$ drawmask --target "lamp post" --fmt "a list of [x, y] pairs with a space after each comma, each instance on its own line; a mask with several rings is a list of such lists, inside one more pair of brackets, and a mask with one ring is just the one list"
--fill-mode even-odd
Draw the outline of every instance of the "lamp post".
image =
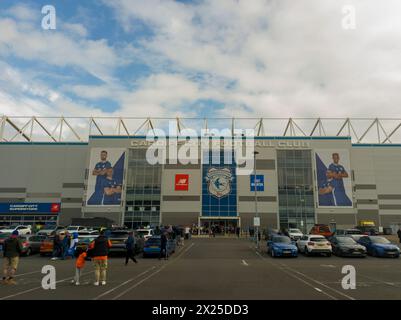
[[[301, 186], [297, 186], [294, 188], [298, 191], [299, 189], [299, 198], [301, 205], [301, 224], [303, 231], [306, 231], [306, 221], [304, 221], [304, 214], [303, 209], [304, 199], [302, 197]], [[305, 222], [305, 226], [304, 224]]]
[[[259, 217], [258, 213], [257, 202], [257, 185], [256, 180], [257, 182], [256, 175], [256, 157], [259, 152], [257, 151], [255, 151], [253, 152], [254, 156], [254, 194], [255, 212], [255, 218], [257, 218]], [[257, 224], [255, 232], [256, 236], [256, 247], [259, 248], [259, 227]]]

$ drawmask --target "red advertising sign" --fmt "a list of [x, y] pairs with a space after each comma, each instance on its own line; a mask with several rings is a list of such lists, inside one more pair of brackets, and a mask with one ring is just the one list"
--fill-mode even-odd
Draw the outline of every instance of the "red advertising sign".
[[51, 206], [51, 211], [52, 213], [56, 213], [60, 212], [60, 204], [58, 203], [52, 203]]
[[175, 191], [188, 191], [189, 183], [189, 175], [187, 174], [176, 174], [175, 177]]

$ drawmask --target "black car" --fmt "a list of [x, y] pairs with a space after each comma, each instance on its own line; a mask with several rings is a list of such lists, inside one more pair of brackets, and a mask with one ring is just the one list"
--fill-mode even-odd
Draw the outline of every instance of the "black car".
[[[125, 253], [126, 251], [126, 245], [125, 243], [128, 238], [128, 235], [130, 231], [128, 230], [118, 229], [120, 230], [113, 230], [108, 233], [108, 238], [111, 242], [112, 246], [109, 251], [111, 253]], [[139, 253], [143, 251], [144, 242], [143, 238], [142, 238], [134, 232], [135, 242], [135, 253]]]
[[332, 246], [333, 254], [337, 255], [337, 256], [360, 257], [366, 257], [367, 252], [365, 247], [357, 243], [352, 237], [348, 236], [334, 236], [330, 238], [330, 241]]

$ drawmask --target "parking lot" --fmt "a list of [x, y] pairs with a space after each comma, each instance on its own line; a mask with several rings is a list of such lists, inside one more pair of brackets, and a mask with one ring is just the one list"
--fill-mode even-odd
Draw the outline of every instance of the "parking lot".
[[[109, 259], [108, 281], [106, 286], [93, 287], [93, 263], [87, 261], [80, 287], [72, 285], [71, 280], [74, 274], [74, 262], [70, 260], [54, 261], [37, 255], [21, 258], [18, 273], [16, 286], [4, 285], [0, 286], [0, 299], [106, 299], [110, 300], [127, 299], [292, 299], [401, 299], [401, 259], [395, 259], [368, 257], [366, 258], [308, 257], [301, 255], [297, 258], [270, 258], [264, 249], [259, 252], [255, 250], [255, 244], [246, 239], [226, 238], [199, 238], [188, 241], [168, 260], [144, 259], [139, 256], [139, 263], [125, 266], [122, 257], [113, 257]], [[52, 265], [56, 267], [57, 284], [55, 290], [44, 290], [41, 285], [42, 277], [41, 270], [44, 265]], [[341, 270], [344, 265], [355, 266], [357, 286], [355, 290], [343, 290], [341, 284], [342, 277]]]

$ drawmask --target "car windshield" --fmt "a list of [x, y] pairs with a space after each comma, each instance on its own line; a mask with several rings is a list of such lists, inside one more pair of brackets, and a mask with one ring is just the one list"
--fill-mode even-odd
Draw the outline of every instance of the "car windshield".
[[311, 239], [310, 237], [310, 241], [315, 242], [325, 242], [327, 241], [323, 236], [322, 238], [318, 237], [312, 237]]
[[336, 238], [339, 243], [348, 244], [356, 244], [355, 240], [349, 237], [338, 237]]
[[359, 230], [346, 230], [346, 233], [350, 235], [358, 235], [363, 233]]
[[109, 236], [111, 238], [124, 238], [128, 237], [128, 232], [111, 232]]
[[390, 241], [385, 238], [381, 237], [372, 237], [370, 238], [372, 242], [372, 243], [383, 244], [387, 244], [391, 243]]
[[138, 235], [142, 236], [150, 234], [149, 233], [149, 231], [147, 230], [138, 230], [136, 231]]
[[273, 242], [280, 243], [285, 243], [290, 244], [291, 242], [291, 240], [287, 237], [274, 237], [273, 240]]
[[294, 233], [303, 233], [298, 229], [289, 229], [289, 232]]
[[159, 238], [151, 238], [147, 240], [146, 243], [148, 245], [160, 245], [161, 239]]

